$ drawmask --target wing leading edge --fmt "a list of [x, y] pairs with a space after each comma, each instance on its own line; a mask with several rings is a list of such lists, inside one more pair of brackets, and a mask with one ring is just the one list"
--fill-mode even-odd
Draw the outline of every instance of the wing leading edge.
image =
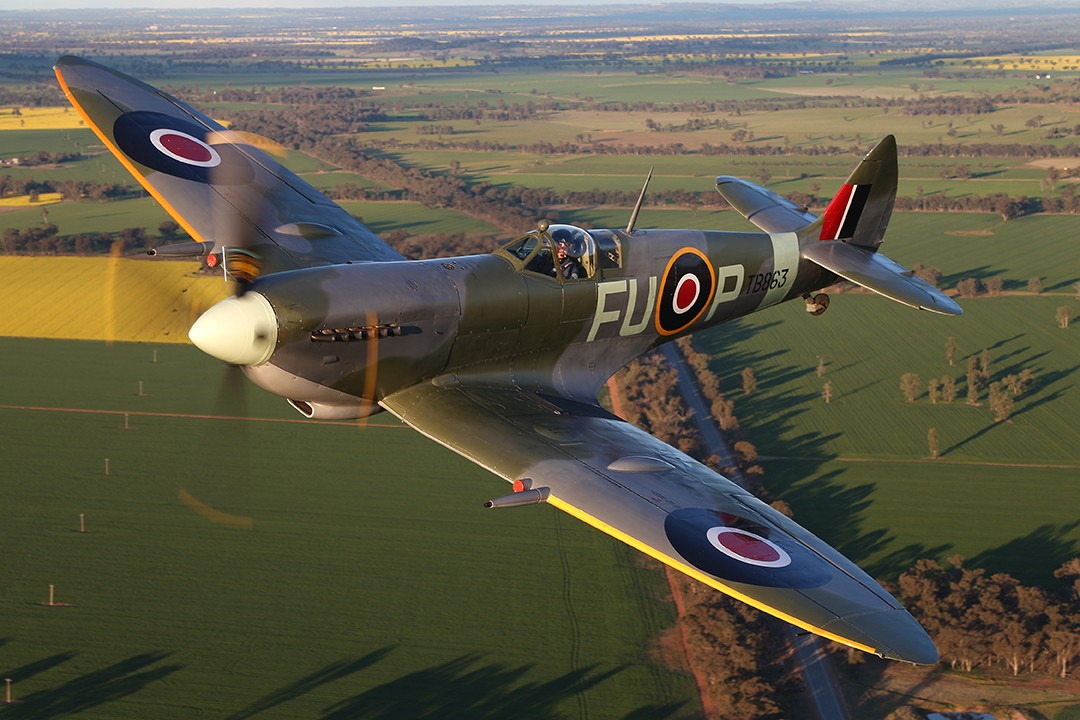
[[363, 224], [263, 151], [244, 134], [231, 131], [190, 106], [138, 80], [88, 60], [66, 55], [58, 60], [54, 69], [61, 87], [82, 118], [115, 157], [197, 242], [213, 241], [218, 248], [242, 246], [261, 257], [263, 274], [324, 264], [364, 261], [389, 261], [403, 259]]
[[382, 404], [415, 429], [505, 479], [526, 480], [535, 489], [546, 488], [549, 503], [617, 539], [714, 588], [806, 630], [864, 651], [917, 664], [933, 664], [938, 651], [919, 624], [876, 582], [830, 546], [733, 483], [648, 434], [595, 406], [531, 393], [518, 388], [425, 383], [387, 397]]

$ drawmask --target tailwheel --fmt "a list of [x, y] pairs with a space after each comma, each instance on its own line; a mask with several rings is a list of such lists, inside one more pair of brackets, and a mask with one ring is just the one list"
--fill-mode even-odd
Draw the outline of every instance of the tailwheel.
[[806, 311], [812, 315], [817, 316], [822, 314], [829, 307], [830, 299], [827, 294], [821, 293], [813, 296], [806, 294], [802, 296], [806, 304]]

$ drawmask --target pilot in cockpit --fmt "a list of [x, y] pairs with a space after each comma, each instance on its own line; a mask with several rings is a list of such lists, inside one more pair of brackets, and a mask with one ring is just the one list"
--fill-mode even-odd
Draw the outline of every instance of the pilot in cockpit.
[[574, 237], [571, 228], [562, 227], [552, 231], [552, 238], [555, 244], [555, 260], [551, 275], [566, 280], [574, 280], [585, 277], [584, 269], [578, 259], [584, 250], [584, 244]]

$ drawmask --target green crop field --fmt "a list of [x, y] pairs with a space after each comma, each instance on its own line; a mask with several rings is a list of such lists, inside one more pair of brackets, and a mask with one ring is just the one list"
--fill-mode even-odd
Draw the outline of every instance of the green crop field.
[[[870, 294], [834, 294], [829, 312], [818, 318], [807, 316], [798, 302], [699, 335], [697, 347], [716, 355], [713, 367], [721, 375], [723, 388], [736, 401], [736, 413], [747, 435], [765, 458], [766, 486], [793, 506], [797, 519], [883, 578], [893, 577], [921, 556], [944, 558], [959, 552], [993, 571], [1008, 571], [1032, 583], [1048, 583], [1052, 571], [1080, 551], [1080, 529], [1075, 510], [1080, 504], [1080, 425], [1080, 396], [1074, 387], [1077, 364], [1075, 329], [1058, 329], [1054, 310], [1062, 304], [1080, 307], [1070, 288], [1068, 295], [961, 299], [965, 314], [954, 319], [919, 313]], [[1030, 367], [1036, 377], [1007, 422], [996, 422], [987, 406], [985, 389], [979, 406], [965, 404], [967, 357], [986, 348], [990, 352], [992, 381]], [[931, 404], [925, 392], [913, 403], [906, 403], [900, 389], [900, 375], [911, 372], [926, 380], [952, 375], [961, 391], [953, 404]], [[1076, 268], [1054, 263], [1061, 256], [1052, 246], [1033, 254], [1047, 276], [1070, 277]], [[760, 388], [750, 398], [741, 395], [739, 375], [745, 366], [754, 369]], [[949, 336], [958, 338], [956, 366], [947, 366], [944, 347]], [[942, 457], [929, 460], [927, 433], [935, 427]], [[987, 251], [977, 261], [979, 267], [1003, 267], [1004, 258]], [[822, 397], [825, 382], [831, 382], [833, 397], [827, 405]], [[815, 370], [820, 355], [827, 364], [821, 379]], [[904, 250], [908, 263], [917, 250]]]
[[[37, 718], [74, 714], [100, 718], [281, 717], [673, 717], [694, 710], [694, 682], [657, 664], [651, 649], [674, 615], [663, 574], [614, 541], [546, 506], [498, 513], [482, 509], [483, 500], [506, 491], [504, 483], [381, 415], [367, 425], [306, 422], [277, 399], [248, 387], [246, 403], [220, 403], [221, 367], [189, 346], [2, 339], [0, 365], [3, 483], [0, 512], [6, 547], [0, 575], [0, 654], [20, 703], [0, 708], [0, 718]], [[266, 420], [227, 420], [175, 415], [229, 412]], [[52, 583], [59, 607], [44, 607]], [[88, 533], [77, 532], [83, 513]]]
[[[171, 218], [152, 198], [142, 197], [102, 202], [83, 200], [75, 202], [66, 201], [48, 207], [48, 221], [58, 227], [59, 235], [71, 235], [94, 232], [109, 233], [130, 227], [142, 227], [154, 234], [161, 223]], [[0, 226], [24, 228], [42, 224], [42, 214], [39, 208], [27, 208], [0, 213]]]

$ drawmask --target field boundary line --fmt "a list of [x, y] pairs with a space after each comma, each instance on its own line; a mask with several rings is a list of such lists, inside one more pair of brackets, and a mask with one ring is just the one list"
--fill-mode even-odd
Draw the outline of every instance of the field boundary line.
[[234, 420], [257, 422], [358, 427], [368, 427], [398, 429], [410, 429], [404, 424], [312, 420], [304, 419], [268, 418], [182, 413], [74, 408], [31, 406], [9, 405], [0, 405], [1, 410], [57, 412], [75, 414], [126, 415], [138, 417], [152, 417], [192, 419]]

